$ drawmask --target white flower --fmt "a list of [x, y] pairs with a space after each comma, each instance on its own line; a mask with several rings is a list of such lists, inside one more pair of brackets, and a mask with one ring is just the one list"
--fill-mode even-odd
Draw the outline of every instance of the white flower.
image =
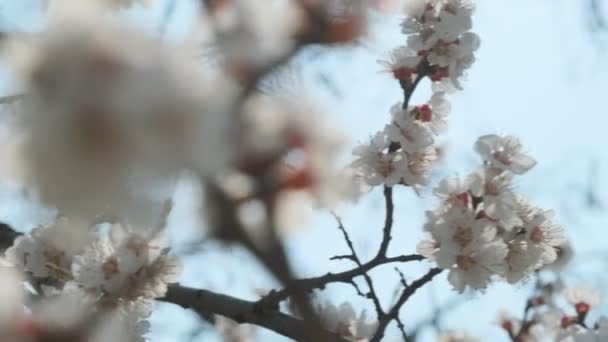
[[251, 1], [245, 0], [234, 0], [217, 6], [213, 9], [208, 19], [212, 20], [215, 37], [212, 43], [217, 46], [230, 67], [241, 66], [261, 66], [278, 58], [292, 48], [294, 35], [297, 31], [301, 29], [305, 18], [297, 6], [290, 2], [283, 2], [279, 4], [270, 0]]
[[557, 254], [557, 259], [553, 263], [545, 265], [543, 269], [550, 270], [556, 272], [562, 271], [564, 269], [568, 266], [574, 255], [574, 250], [570, 242], [566, 241], [564, 243], [556, 247], [555, 247]]
[[391, 72], [396, 79], [405, 81], [410, 79], [412, 75], [418, 72], [418, 66], [422, 58], [418, 55], [416, 51], [406, 46], [402, 46], [392, 51], [388, 60], [381, 60], [377, 62], [382, 65], [385, 70]]
[[403, 11], [407, 18], [417, 18], [423, 15], [427, 9], [428, 1], [426, 0], [406, 0], [403, 5]]
[[497, 169], [484, 167], [470, 175], [468, 179], [471, 184], [471, 190], [473, 195], [482, 198], [484, 214], [492, 219], [500, 222], [502, 226], [508, 229], [514, 226], [522, 223], [517, 214], [518, 205], [516, 196], [511, 189], [512, 180], [512, 176]]
[[320, 319], [323, 325], [329, 330], [338, 333], [343, 337], [351, 341], [367, 341], [367, 339], [371, 338], [375, 332], [377, 325], [377, 321], [368, 321], [365, 310], [358, 317], [355, 312], [355, 311], [350, 303], [344, 303], [336, 307], [336, 306], [330, 303], [326, 303], [325, 305], [318, 308]]
[[539, 254], [538, 255], [539, 250], [532, 248], [529, 242], [520, 238], [516, 238], [508, 242], [508, 253], [506, 258], [507, 268], [505, 272], [505, 278], [509, 283], [513, 284], [529, 277], [533, 272], [541, 267], [544, 263]]
[[438, 153], [436, 147], [429, 147], [423, 150], [410, 153], [404, 153], [407, 160], [407, 171], [403, 176], [403, 184], [411, 186], [416, 189], [420, 187], [428, 184], [430, 177], [430, 173], [434, 164], [438, 158]]
[[236, 165], [240, 173], [246, 175], [257, 190], [273, 193], [277, 209], [275, 220], [285, 222], [282, 218], [287, 218], [297, 206], [301, 205], [301, 212], [312, 206], [327, 208], [333, 208], [342, 201], [352, 199], [357, 195], [353, 188], [354, 174], [348, 176], [337, 164], [338, 158], [346, 139], [341, 132], [326, 124], [315, 114], [319, 112], [308, 102], [281, 96], [272, 97], [263, 95], [256, 95], [248, 99], [244, 105], [242, 133], [241, 141], [238, 146]]
[[422, 150], [432, 145], [434, 141], [433, 139], [432, 132], [425, 126], [412, 117], [406, 117], [401, 120], [395, 120], [384, 128], [387, 136], [391, 141], [398, 142], [403, 150], [410, 152], [414, 152]]
[[450, 215], [431, 232], [438, 243], [439, 249], [433, 254], [439, 268], [451, 270], [447, 278], [457, 291], [463, 292], [467, 286], [476, 289], [485, 289], [489, 283], [492, 275], [504, 273], [505, 264], [504, 260], [508, 253], [506, 244], [501, 240], [496, 238], [496, 228], [488, 221], [484, 219], [476, 220], [470, 213], [456, 210], [450, 210]]
[[531, 248], [538, 251], [534, 252], [539, 255], [540, 260], [546, 265], [555, 261], [557, 257], [557, 247], [561, 246], [566, 241], [562, 227], [554, 223], [555, 212], [551, 210], [546, 211], [539, 211], [532, 216], [527, 218], [524, 223], [523, 228]]
[[407, 157], [404, 153], [388, 152], [388, 149], [391, 143], [384, 132], [378, 132], [375, 136], [371, 138], [369, 144], [357, 146], [353, 151], [353, 154], [358, 157], [352, 164], [352, 167], [360, 172], [367, 183], [372, 186], [383, 184], [387, 186], [393, 186], [400, 183], [405, 174], [408, 173], [408, 164]]
[[399, 142], [402, 149], [408, 152], [416, 152], [424, 149], [432, 145], [434, 141], [433, 134], [437, 134], [446, 127], [446, 117], [449, 110], [449, 103], [443, 99], [441, 94], [434, 94], [428, 104], [412, 107], [407, 110], [403, 110], [401, 102], [391, 107], [392, 123], [386, 126], [385, 131], [389, 139], [394, 142]]
[[130, 342], [143, 342], [148, 340], [144, 337], [150, 331], [150, 325], [146, 318], [150, 316], [151, 311], [147, 309], [152, 307], [151, 303], [147, 306], [135, 305], [130, 302], [121, 302], [118, 307], [102, 316], [100, 321], [91, 334], [90, 338], [91, 342], [121, 341]]
[[33, 229], [30, 233], [18, 237], [12, 246], [6, 252], [7, 259], [25, 271], [31, 273], [34, 277], [41, 278], [51, 277], [57, 279], [66, 280], [71, 277], [70, 269], [74, 256], [83, 251], [85, 247], [94, 241], [95, 236], [89, 227], [80, 223], [71, 221], [61, 218], [49, 225]]
[[463, 70], [469, 67], [465, 61], [472, 58], [473, 52], [477, 50], [480, 44], [479, 37], [473, 33], [467, 32], [458, 41], [449, 43], [443, 42], [439, 42], [429, 49], [429, 52], [427, 58], [431, 65], [437, 65], [443, 67], [450, 67], [451, 73], [459, 75], [462, 74]]
[[435, 254], [439, 250], [440, 244], [437, 240], [436, 241], [430, 233], [427, 233], [425, 238], [418, 243], [417, 248], [417, 253], [421, 255], [430, 260], [436, 261]]
[[517, 335], [521, 328], [521, 320], [516, 318], [509, 312], [503, 309], [499, 311], [498, 316], [497, 324], [503, 329], [510, 335]]
[[443, 7], [439, 14], [438, 19], [434, 24], [435, 33], [441, 40], [449, 42], [456, 40], [460, 36], [464, 34], [472, 28], [472, 16], [473, 8], [466, 6], [462, 6], [462, 3], [451, 3], [453, 4], [448, 4]]
[[484, 160], [492, 166], [500, 169], [510, 171], [516, 174], [522, 174], [526, 172], [534, 166], [536, 162], [533, 158], [523, 153], [522, 146], [517, 138], [512, 136], [487, 135], [479, 137], [475, 145], [475, 150], [481, 155]]
[[240, 324], [228, 318], [219, 315], [215, 315], [215, 328], [220, 336], [226, 341], [239, 342], [255, 342], [255, 326], [248, 324]]
[[67, 216], [92, 220], [99, 216], [146, 225], [155, 220], [165, 198], [171, 195], [174, 182], [183, 168], [194, 168], [205, 174], [214, 172], [223, 167], [229, 158], [228, 152], [216, 147], [229, 145], [229, 140], [225, 137], [227, 122], [222, 110], [232, 87], [222, 85], [222, 96], [213, 90], [213, 97], [207, 79], [198, 72], [193, 59], [176, 46], [168, 47], [142, 34], [105, 21], [105, 17], [87, 6], [89, 1], [75, 3], [71, 1], [55, 10], [50, 17], [47, 30], [37, 39], [12, 41], [6, 49], [9, 59], [26, 86], [30, 97], [19, 110], [16, 123], [24, 138], [22, 152], [28, 185], [32, 185], [45, 203], [56, 207]]
[[147, 237], [130, 229], [117, 225], [113, 225], [111, 236], [103, 236], [90, 246], [85, 249], [84, 253], [75, 257], [72, 267], [75, 282], [84, 289], [95, 290], [103, 294], [108, 295], [110, 299], [124, 298], [130, 300], [136, 300], [140, 298], [156, 298], [164, 296], [168, 284], [178, 282], [181, 266], [178, 257], [168, 255], [163, 236]]
[[417, 120], [421, 121], [431, 129], [435, 135], [444, 131], [447, 126], [447, 116], [451, 110], [451, 105], [445, 98], [445, 93], [439, 92], [435, 92], [431, 97], [431, 98], [426, 105], [419, 106], [415, 107]]
[[[490, 242], [478, 240], [468, 245], [460, 251], [460, 253], [454, 255], [450, 263], [454, 263], [448, 275], [448, 279], [454, 288], [461, 293], [468, 287], [475, 289], [485, 289], [488, 285], [493, 275], [503, 273], [504, 262], [507, 252], [506, 245], [501, 241], [497, 240]], [[441, 263], [447, 267], [446, 260], [437, 254], [438, 265]]]
[[580, 286], [568, 288], [564, 291], [564, 295], [570, 304], [574, 306], [579, 314], [585, 314], [594, 306], [598, 305], [600, 302], [600, 294], [596, 291], [586, 286]]
[[460, 206], [465, 208], [471, 206], [472, 202], [472, 197], [469, 192], [471, 187], [470, 182], [466, 179], [454, 177], [442, 179], [434, 190], [433, 193], [448, 205]]

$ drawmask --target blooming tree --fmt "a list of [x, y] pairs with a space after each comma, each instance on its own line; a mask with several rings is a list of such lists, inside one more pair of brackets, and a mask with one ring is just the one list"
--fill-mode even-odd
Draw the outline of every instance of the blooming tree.
[[[148, 321], [157, 301], [172, 303], [194, 311], [228, 341], [253, 341], [255, 325], [290, 338], [305, 341], [349, 341], [414, 340], [400, 314], [406, 301], [443, 271], [456, 292], [482, 291], [493, 283], [537, 281], [522, 318], [502, 313], [498, 321], [511, 341], [606, 341], [608, 334], [606, 317], [591, 325], [586, 316], [600, 298], [591, 288], [563, 288], [557, 280], [546, 282], [538, 274], [559, 270], [570, 254], [569, 244], [553, 210], [537, 207], [513, 187], [514, 178], [523, 177], [537, 162], [513, 135], [489, 134], [479, 137], [472, 150], [479, 155], [479, 167], [464, 177], [449, 177], [431, 185], [431, 174], [445, 152], [435, 139], [447, 128], [451, 94], [463, 90], [465, 72], [473, 66], [480, 39], [472, 30], [473, 3], [466, 0], [405, 0], [402, 25], [403, 41], [382, 64], [404, 94], [391, 109], [385, 126], [352, 151], [349, 163], [341, 163], [345, 134], [327, 123], [314, 100], [267, 90], [263, 86], [298, 54], [312, 46], [349, 44], [364, 32], [369, 3], [361, 1], [292, 1], [214, 0], [201, 2], [197, 23], [183, 43], [172, 43], [130, 27], [115, 11], [147, 2], [106, 0], [77, 2], [50, 0], [45, 28], [34, 34], [17, 34], [4, 38], [2, 50], [22, 88], [22, 94], [2, 98], [14, 107], [9, 124], [14, 136], [1, 146], [11, 157], [7, 175], [28, 186], [41, 202], [57, 211], [53, 221], [27, 232], [3, 224], [0, 231], [1, 263], [0, 337], [2, 341], [137, 341], [147, 339]], [[205, 196], [206, 207], [200, 213], [211, 231], [209, 239], [241, 245], [278, 281], [279, 287], [265, 291], [253, 302], [222, 293], [180, 285], [181, 261], [171, 250], [167, 227], [175, 184], [185, 169], [197, 177]], [[385, 216], [382, 229], [372, 232], [382, 238], [372, 259], [360, 256], [340, 216], [334, 215], [349, 252], [332, 258], [352, 262], [351, 269], [309, 278], [299, 277], [289, 263], [283, 238], [295, 218], [310, 209], [329, 210], [353, 202], [377, 188], [384, 192]], [[420, 193], [430, 187], [440, 203], [428, 212], [416, 253], [404, 250], [389, 255], [393, 232], [395, 187]], [[413, 282], [401, 275], [398, 293], [388, 306], [371, 272], [384, 266], [426, 260], [432, 267]], [[318, 295], [330, 284], [342, 284], [370, 301], [374, 312], [359, 311], [350, 304], [318, 300]], [[413, 103], [412, 94], [427, 79], [433, 93], [425, 102]], [[445, 331], [438, 341], [478, 341], [464, 331]], [[199, 59], [201, 44], [210, 50], [209, 58]], [[562, 293], [572, 307], [559, 306]], [[399, 336], [387, 329], [394, 323]]]

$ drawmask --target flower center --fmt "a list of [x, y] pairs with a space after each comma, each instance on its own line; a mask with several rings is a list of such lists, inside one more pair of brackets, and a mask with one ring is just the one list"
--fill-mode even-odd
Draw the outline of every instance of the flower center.
[[458, 255], [456, 259], [458, 267], [466, 271], [471, 270], [478, 263], [472, 257], [465, 255]]

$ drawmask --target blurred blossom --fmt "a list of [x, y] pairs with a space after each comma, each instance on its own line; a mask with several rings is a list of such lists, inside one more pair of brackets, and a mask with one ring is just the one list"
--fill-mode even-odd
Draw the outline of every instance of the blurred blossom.
[[[485, 135], [480, 138], [474, 146], [485, 162], [481, 168], [464, 178], [446, 178], [440, 182], [434, 192], [442, 201], [440, 207], [427, 213], [427, 222], [424, 227], [428, 237], [419, 244], [418, 252], [436, 262], [440, 268], [449, 269], [448, 279], [455, 289], [462, 293], [467, 287], [475, 289], [486, 289], [493, 279], [503, 279], [512, 284], [526, 279], [535, 271], [556, 261], [558, 248], [566, 243], [563, 227], [555, 222], [553, 211], [535, 207], [522, 196], [516, 194], [511, 190], [512, 178], [526, 172], [536, 164], [532, 157], [522, 154], [520, 140], [509, 136], [509, 146], [517, 147], [506, 150], [499, 148], [478, 148], [490, 139], [501, 139], [496, 136]], [[499, 152], [501, 162], [494, 162]], [[524, 161], [518, 164], [515, 160]]]
[[[101, 216], [115, 220], [125, 220], [138, 224], [148, 225], [157, 218], [164, 199], [170, 196], [176, 179], [183, 168], [191, 168], [202, 174], [214, 173], [226, 163], [230, 149], [221, 149], [229, 143], [224, 134], [227, 130], [227, 117], [224, 113], [232, 87], [221, 80], [207, 78], [186, 51], [177, 46], [167, 46], [99, 15], [95, 6], [86, 1], [76, 6], [58, 6], [52, 11], [48, 31], [27, 41], [13, 41], [7, 47], [7, 53], [31, 97], [19, 110], [17, 117], [20, 130], [24, 136], [23, 153], [27, 181], [37, 189], [44, 202], [58, 207], [62, 213], [89, 219]], [[225, 89], [218, 97], [214, 87], [221, 86]]]
[[252, 342], [256, 341], [255, 334], [255, 326], [247, 324], [238, 323], [228, 318], [219, 315], [215, 315], [215, 328], [220, 336], [222, 337], [224, 342]]
[[19, 236], [14, 243], [6, 252], [7, 259], [24, 271], [38, 278], [47, 278], [52, 276], [62, 279], [69, 279], [71, 275], [70, 268], [75, 255], [81, 253], [85, 246], [93, 242], [96, 237], [90, 227], [61, 217], [59, 220], [47, 226], [34, 228], [29, 234]]
[[[350, 179], [338, 164], [339, 153], [346, 140], [340, 130], [321, 121], [321, 113], [306, 101], [260, 95], [251, 98], [244, 105], [243, 126], [237, 164], [241, 172], [248, 175], [258, 184], [251, 190], [263, 196], [274, 195], [273, 202], [278, 203], [275, 209], [280, 211], [289, 208], [304, 208], [313, 206], [332, 207], [347, 199], [352, 197], [352, 184]], [[286, 205], [279, 203], [287, 200], [301, 203], [292, 205]], [[293, 214], [276, 213], [280, 217], [299, 217]], [[264, 175], [271, 176], [264, 179]]]
[[244, 0], [229, 0], [227, 1], [216, 1], [211, 7], [207, 17], [200, 20], [209, 20], [207, 28], [211, 30], [210, 43], [218, 50], [226, 65], [231, 69], [245, 71], [249, 68], [263, 66], [278, 59], [293, 47], [295, 34], [304, 26], [304, 16], [299, 7], [295, 5], [293, 1], [283, 1], [261, 0], [254, 1]]
[[321, 322], [329, 330], [335, 332], [350, 341], [363, 342], [368, 341], [374, 334], [377, 328], [378, 322], [367, 318], [365, 310], [357, 316], [354, 307], [349, 303], [343, 303], [338, 306], [326, 302], [325, 305], [319, 306], [317, 308]]

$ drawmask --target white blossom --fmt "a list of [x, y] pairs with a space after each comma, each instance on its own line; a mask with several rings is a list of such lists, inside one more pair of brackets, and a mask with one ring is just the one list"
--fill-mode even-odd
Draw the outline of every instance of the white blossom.
[[600, 302], [600, 294], [596, 291], [592, 289], [587, 286], [580, 286], [568, 288], [564, 291], [564, 295], [567, 300], [571, 305], [576, 306], [581, 304], [587, 306], [587, 310], [592, 307], [598, 305]]
[[102, 236], [94, 243], [85, 249], [83, 253], [75, 257], [72, 267], [75, 282], [84, 289], [97, 291], [112, 298], [124, 298], [130, 300], [137, 300], [141, 298], [158, 298], [164, 296], [167, 290], [167, 285], [178, 281], [181, 269], [179, 259], [168, 254], [163, 237], [159, 236], [148, 237], [121, 225], [114, 225], [110, 236]]
[[[225, 96], [210, 96], [208, 78], [196, 71], [195, 61], [177, 46], [171, 47], [112, 21], [108, 24], [88, 0], [81, 3], [60, 6], [50, 14], [48, 29], [38, 37], [28, 40], [12, 40], [5, 51], [27, 89], [29, 100], [20, 107], [16, 122], [18, 131], [23, 137], [21, 154], [28, 184], [33, 186], [44, 203], [55, 206], [66, 216], [95, 220], [98, 216], [145, 225], [155, 220], [164, 200], [171, 195], [174, 183], [183, 168], [193, 168], [205, 174], [216, 172], [229, 158], [227, 151], [218, 151], [217, 144], [228, 146], [230, 141], [222, 135], [226, 130], [226, 121], [221, 109], [225, 104]], [[231, 93], [229, 84], [223, 84], [226, 96]]]
[[215, 328], [220, 336], [226, 341], [235, 342], [255, 342], [255, 327], [251, 325], [247, 324], [240, 324], [228, 318], [219, 315], [215, 315]]
[[323, 325], [329, 330], [339, 334], [343, 337], [351, 341], [357, 341], [362, 342], [366, 341], [374, 335], [378, 322], [368, 319], [364, 310], [358, 316], [350, 303], [343, 303], [338, 306], [326, 302], [326, 304], [318, 308], [320, 318]]
[[523, 228], [526, 233], [526, 237], [531, 247], [536, 250], [540, 258], [545, 264], [549, 264], [555, 261], [557, 257], [557, 247], [561, 246], [565, 241], [564, 233], [562, 227], [554, 223], [555, 212], [551, 210], [539, 211], [525, 221]]
[[94, 241], [95, 235], [91, 229], [85, 225], [61, 217], [55, 223], [33, 229], [29, 234], [19, 236], [14, 243], [6, 252], [7, 259], [25, 271], [31, 273], [34, 277], [43, 278], [51, 277], [64, 280], [71, 279], [71, 266], [74, 257], [83, 251], [85, 247]]

